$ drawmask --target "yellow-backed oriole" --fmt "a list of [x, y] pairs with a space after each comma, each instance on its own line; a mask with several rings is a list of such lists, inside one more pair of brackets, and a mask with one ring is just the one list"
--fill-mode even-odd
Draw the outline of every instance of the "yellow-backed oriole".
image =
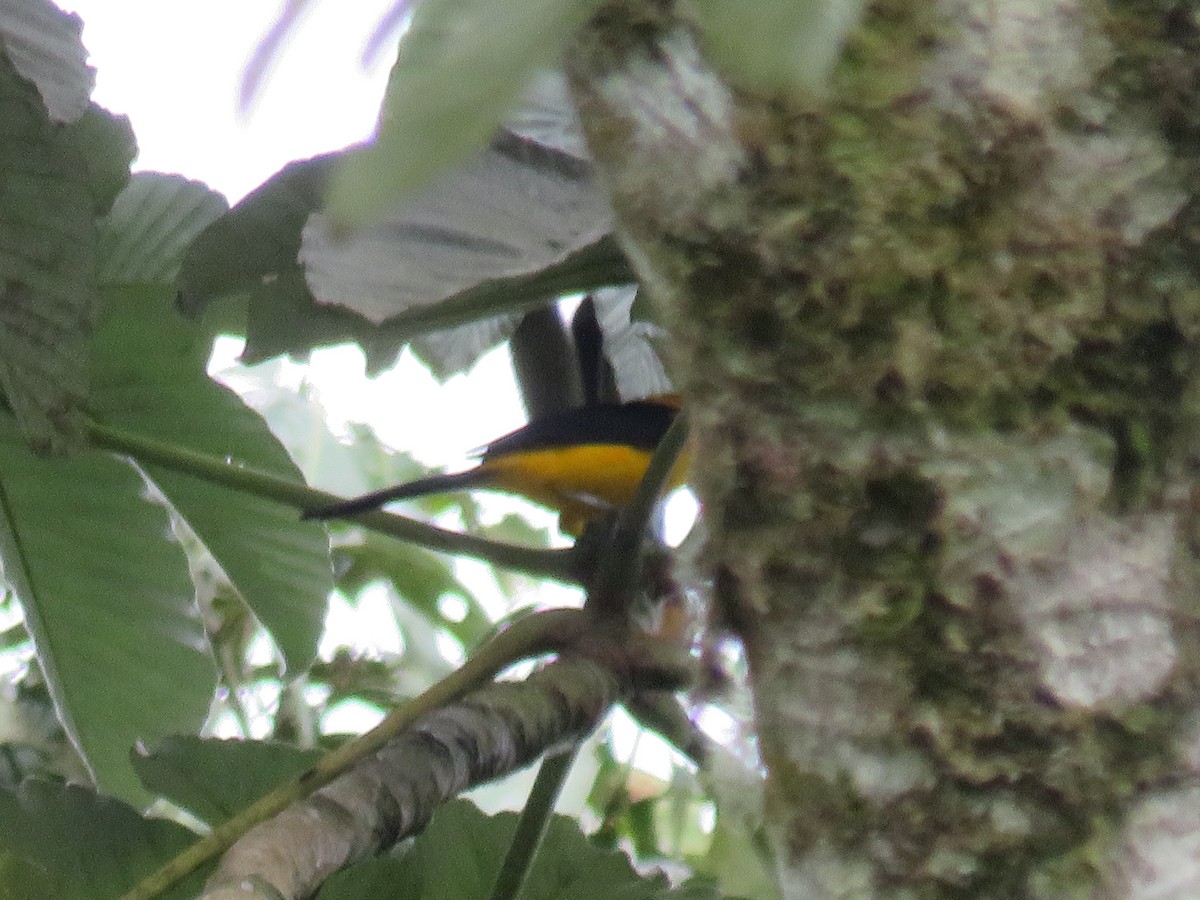
[[[653, 454], [680, 406], [676, 395], [665, 395], [621, 404], [597, 403], [539, 418], [484, 447], [477, 466], [461, 473], [435, 475], [384, 489], [329, 506], [307, 510], [305, 518], [344, 518], [381, 506], [390, 501], [459, 490], [488, 489], [523, 496], [559, 512], [562, 531], [578, 536], [590, 521], [630, 503]], [[673, 481], [679, 482], [686, 464], [680, 461], [673, 472]]]

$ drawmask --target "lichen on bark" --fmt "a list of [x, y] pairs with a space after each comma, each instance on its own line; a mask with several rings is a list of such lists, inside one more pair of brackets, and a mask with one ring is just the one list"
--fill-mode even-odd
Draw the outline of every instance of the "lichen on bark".
[[[768, 783], [768, 812], [785, 896], [1062, 896], [1096, 889], [1135, 894], [1127, 875], [1156, 785], [1194, 777], [1180, 759], [1179, 732], [1197, 707], [1195, 442], [1197, 324], [1195, 159], [1197, 67], [1185, 53], [1200, 47], [1195, 17], [1173, 4], [956, 0], [925, 4], [883, 0], [870, 5], [821, 99], [755, 97], [726, 85], [697, 52], [688, 23], [670, 2], [607, 4], [571, 51], [570, 75], [591, 149], [613, 197], [622, 240], [676, 340], [675, 371], [691, 404], [698, 491], [706, 509], [717, 606], [746, 643]], [[1172, 90], [1153, 96], [1155, 73], [1171, 75]], [[1187, 834], [1168, 845], [1185, 853]]]

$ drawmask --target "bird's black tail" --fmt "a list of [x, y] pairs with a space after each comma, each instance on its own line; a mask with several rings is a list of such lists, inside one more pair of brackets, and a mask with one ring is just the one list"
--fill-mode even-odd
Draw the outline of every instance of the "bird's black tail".
[[380, 507], [393, 500], [406, 499], [438, 493], [462, 490], [487, 482], [490, 477], [488, 473], [479, 469], [473, 469], [462, 473], [435, 475], [379, 490], [325, 506], [311, 508], [303, 511], [301, 517], [306, 520], [347, 518]]

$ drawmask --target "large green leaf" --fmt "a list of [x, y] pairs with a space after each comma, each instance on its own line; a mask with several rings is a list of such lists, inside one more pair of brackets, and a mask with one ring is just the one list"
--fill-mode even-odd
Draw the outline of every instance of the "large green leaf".
[[369, 373], [377, 373], [392, 363], [399, 349], [398, 342], [383, 348], [376, 347], [377, 327], [361, 316], [345, 308], [317, 303], [310, 291], [301, 269], [297, 267], [263, 281], [250, 290], [244, 330], [247, 343], [240, 360], [251, 365], [282, 354], [306, 355], [311, 348], [355, 341], [365, 349]]
[[[93, 408], [110, 422], [164, 440], [238, 460], [299, 481], [299, 471], [261, 418], [229, 391], [211, 381], [205, 373], [207, 346], [198, 330], [172, 311], [166, 284], [174, 277], [188, 244], [227, 209], [222, 197], [202, 185], [172, 175], [146, 174], [135, 176], [118, 198], [100, 231], [100, 272], [105, 285], [128, 284], [105, 292], [106, 308], [97, 342]], [[326, 595], [331, 587], [326, 539], [320, 528], [299, 523], [294, 511], [160, 470], [154, 470], [156, 483], [209, 549], [279, 645], [290, 668], [302, 669], [312, 660], [323, 621]], [[163, 288], [137, 288], [132, 282], [156, 282]]]
[[175, 175], [156, 173], [135, 173], [117, 197], [99, 231], [98, 276], [100, 285], [140, 282], [169, 283], [174, 279], [187, 247], [200, 232], [227, 211], [228, 207], [223, 197], [200, 183]]
[[197, 314], [211, 301], [240, 293], [296, 270], [302, 230], [312, 212], [320, 208], [329, 174], [337, 154], [328, 154], [289, 164], [244, 198], [218, 220], [203, 230], [188, 247], [178, 278], [179, 300], [182, 310], [193, 315]]
[[[30, 779], [13, 792], [0, 789], [0, 897], [17, 899], [26, 897], [53, 898], [57, 900], [113, 900], [194, 840], [195, 835], [173, 822], [142, 817], [136, 810], [112, 798], [101, 796], [84, 787]], [[195, 896], [206, 873], [200, 870], [160, 896], [177, 899]], [[40, 871], [43, 885], [51, 888], [42, 894], [28, 893], [25, 879]]]
[[415, 7], [387, 88], [376, 141], [351, 153], [333, 173], [327, 205], [336, 230], [351, 230], [375, 220], [398, 199], [424, 185], [484, 147], [538, 70], [555, 62], [576, 30], [599, 4], [598, 0], [424, 0]]
[[[302, 233], [310, 215], [320, 209], [330, 169], [343, 154], [330, 154], [288, 165], [201, 232], [187, 250], [177, 281], [181, 309], [196, 316], [216, 301], [244, 300], [247, 307], [244, 321], [238, 325], [248, 338], [242, 361], [252, 363], [285, 353], [302, 355], [315, 347], [355, 340], [366, 352], [369, 372], [378, 372], [392, 363], [400, 348], [414, 336], [540, 305], [560, 295], [633, 280], [633, 274], [611, 236], [593, 242], [540, 271], [485, 281], [446, 298], [444, 292], [405, 297], [401, 312], [377, 325], [350, 309], [316, 302], [299, 261]], [[380, 240], [380, 254], [397, 256], [420, 254], [419, 243], [397, 239], [393, 247]], [[498, 330], [483, 351], [506, 336]], [[471, 246], [464, 244], [461, 251], [469, 255]]]
[[19, 76], [0, 46], [0, 385], [29, 443], [43, 450], [59, 450], [79, 436], [75, 410], [85, 394], [88, 343], [95, 316], [95, 218], [106, 209], [133, 156], [133, 141], [126, 124], [93, 107], [76, 122], [65, 126], [52, 124], [35, 86]]
[[13, 417], [0, 413], [0, 550], [6, 578], [20, 599], [54, 700], [67, 730], [87, 760], [101, 788], [122, 797], [143, 796], [128, 760], [128, 749], [139, 740], [153, 741], [171, 732], [196, 730], [204, 720], [214, 689], [214, 672], [183, 550], [172, 540], [166, 510], [148, 498], [140, 473], [126, 463], [105, 453], [85, 452], [63, 460], [41, 461], [25, 448]]
[[[354, 866], [331, 878], [317, 894], [319, 900], [472, 900], [489, 896], [516, 827], [516, 813], [486, 816], [470, 802], [458, 800], [439, 809], [430, 824], [401, 858], [382, 857]], [[522, 900], [716, 900], [720, 895], [711, 887], [693, 882], [673, 889], [663, 874], [645, 878], [636, 872], [622, 852], [602, 849], [591, 843], [573, 819], [559, 815], [553, 816], [521, 895]]]
[[130, 179], [130, 166], [137, 153], [135, 140], [128, 117], [116, 116], [95, 104], [90, 104], [79, 119], [60, 130], [63, 143], [82, 162], [88, 191], [92, 200], [94, 215], [101, 216], [108, 214], [115, 200]]
[[[106, 290], [104, 311], [96, 339], [91, 412], [106, 423], [165, 442], [260, 469], [302, 483], [303, 476], [262, 419], [233, 392], [209, 379], [205, 372], [207, 348], [196, 328], [172, 309], [170, 289], [165, 286], [126, 286]], [[301, 522], [296, 509], [155, 466], [144, 466], [146, 472], [205, 545], [275, 641], [291, 673], [305, 669], [315, 656], [332, 582], [327, 536], [320, 523]]]
[[280, 783], [303, 772], [317, 762], [323, 754], [320, 750], [306, 750], [276, 742], [204, 739], [193, 736], [168, 737], [151, 752], [134, 755], [133, 764], [147, 789], [172, 801], [212, 825], [219, 824], [260, 798]]
[[71, 122], [77, 120], [88, 106], [95, 80], [95, 72], [87, 64], [87, 52], [81, 41], [82, 23], [78, 16], [65, 13], [48, 0], [9, 0], [0, 9], [0, 41], [16, 69], [22, 76], [35, 84], [52, 120], [56, 122]]
[[309, 285], [320, 302], [348, 307], [377, 323], [412, 309], [430, 306], [493, 279], [525, 275], [545, 269], [612, 232], [613, 214], [606, 194], [595, 181], [590, 163], [504, 129], [490, 143], [433, 182], [389, 206], [380, 220], [349, 235], [336, 233], [328, 215], [315, 215], [304, 228], [299, 255]]
[[[321, 206], [328, 176], [337, 154], [329, 154], [289, 164], [205, 229], [192, 241], [184, 257], [177, 279], [179, 307], [189, 315], [200, 315], [213, 301], [243, 298], [248, 303], [244, 321], [238, 325], [248, 338], [242, 360], [251, 364], [283, 353], [304, 354], [314, 347], [356, 340], [365, 347], [377, 328], [363, 317], [343, 308], [317, 305], [305, 281], [298, 259], [302, 231], [310, 215]], [[394, 356], [398, 345], [369, 354], [371, 369], [381, 370]]]

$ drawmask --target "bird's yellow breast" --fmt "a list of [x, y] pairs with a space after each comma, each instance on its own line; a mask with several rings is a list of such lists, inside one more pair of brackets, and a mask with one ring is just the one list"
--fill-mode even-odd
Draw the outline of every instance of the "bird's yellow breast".
[[[607, 511], [623, 507], [631, 501], [651, 459], [651, 454], [644, 450], [624, 445], [608, 444], [584, 444], [513, 453], [484, 461], [480, 466], [490, 474], [489, 483], [503, 491], [522, 495], [561, 512], [560, 528], [568, 534], [579, 534], [588, 522]], [[683, 480], [685, 464], [680, 461], [673, 472], [675, 484]]]

